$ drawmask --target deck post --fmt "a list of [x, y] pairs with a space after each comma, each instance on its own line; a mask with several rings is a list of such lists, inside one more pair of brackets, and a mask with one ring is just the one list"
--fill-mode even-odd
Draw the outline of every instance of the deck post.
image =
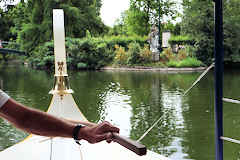
[[223, 4], [222, 0], [215, 0], [215, 51], [214, 49], [215, 57], [215, 150], [216, 160], [223, 160], [223, 141], [221, 138], [223, 135], [223, 100], [222, 102], [223, 94], [223, 53], [224, 55], [223, 46]]

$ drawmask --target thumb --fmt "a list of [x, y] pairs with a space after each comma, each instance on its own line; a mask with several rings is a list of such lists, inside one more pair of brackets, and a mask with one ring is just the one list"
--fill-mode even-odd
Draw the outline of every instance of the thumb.
[[113, 135], [110, 131], [108, 134], [107, 132], [107, 138], [106, 139], [107, 143], [111, 143], [113, 139]]

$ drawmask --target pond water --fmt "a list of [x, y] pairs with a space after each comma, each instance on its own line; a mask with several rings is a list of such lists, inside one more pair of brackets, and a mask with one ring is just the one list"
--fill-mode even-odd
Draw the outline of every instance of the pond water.
[[[163, 155], [175, 160], [211, 160], [215, 159], [214, 122], [214, 82], [213, 71], [209, 73], [185, 96], [183, 96], [184, 91], [196, 80], [201, 73], [180, 73], [170, 74], [155, 72], [149, 72], [85, 71], [77, 72], [72, 70], [69, 74], [71, 87], [75, 92], [73, 95], [80, 109], [88, 119], [93, 122], [98, 122], [107, 120], [120, 127], [122, 135], [128, 136], [136, 140], [159, 118], [160, 120], [156, 127], [141, 141], [149, 149]], [[2, 88], [13, 98], [21, 103], [31, 107], [46, 111], [50, 103], [51, 97], [48, 93], [52, 87], [54, 78], [53, 73], [49, 73], [45, 71], [38, 71], [20, 66], [12, 65], [0, 65], [0, 82]], [[240, 139], [240, 106], [235, 104], [224, 103], [224, 135], [231, 138]], [[20, 141], [25, 138], [27, 134], [11, 126], [7, 121], [0, 119], [0, 151]], [[238, 99], [240, 95], [239, 91], [240, 71], [236, 70], [226, 70], [224, 77], [224, 97], [229, 98]], [[224, 142], [224, 159], [240, 159], [240, 145]]]

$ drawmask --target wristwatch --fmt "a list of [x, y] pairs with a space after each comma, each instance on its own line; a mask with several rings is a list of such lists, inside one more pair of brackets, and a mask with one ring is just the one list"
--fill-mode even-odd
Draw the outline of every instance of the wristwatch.
[[79, 139], [80, 140], [78, 136], [80, 129], [84, 127], [83, 125], [79, 124], [78, 124], [74, 127], [73, 131], [72, 136], [76, 143], [80, 145], [82, 145], [79, 143]]

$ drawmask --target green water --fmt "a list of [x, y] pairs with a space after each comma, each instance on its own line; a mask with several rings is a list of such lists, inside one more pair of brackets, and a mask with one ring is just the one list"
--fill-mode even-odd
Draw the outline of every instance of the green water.
[[[201, 73], [166, 74], [155, 72], [95, 72], [85, 72], [69, 72], [71, 88], [75, 91], [74, 96], [76, 102], [81, 110], [90, 121], [97, 122], [107, 120], [120, 127], [122, 135], [129, 136], [136, 141], [160, 116], [161, 119], [157, 126], [141, 141], [149, 149], [158, 153], [169, 157], [174, 160], [211, 160], [215, 159], [214, 124], [214, 84], [213, 71], [201, 80], [199, 84], [190, 91], [187, 95], [183, 97], [184, 92], [196, 79]], [[53, 81], [53, 73], [48, 73], [44, 71], [38, 71], [18, 66], [10, 65], [0, 66], [0, 79], [2, 80], [3, 88], [11, 97], [24, 104], [45, 111], [50, 103], [51, 97], [48, 93], [52, 87]], [[240, 106], [234, 104], [224, 103], [224, 135], [233, 138], [240, 139], [240, 121], [239, 117], [240, 113]], [[27, 134], [12, 127], [9, 123], [4, 120], [0, 119], [0, 151], [12, 145], [25, 138]], [[240, 93], [239, 94], [240, 71], [235, 70], [231, 71], [225, 71], [224, 84], [224, 96], [228, 98], [239, 99]], [[228, 160], [235, 160], [240, 159], [240, 145], [224, 142], [224, 158]]]

